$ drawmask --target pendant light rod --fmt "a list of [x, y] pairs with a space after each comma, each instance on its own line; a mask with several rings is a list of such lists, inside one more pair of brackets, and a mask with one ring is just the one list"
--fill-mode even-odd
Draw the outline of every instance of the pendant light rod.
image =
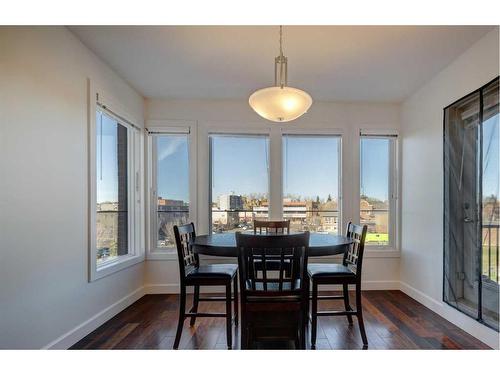
[[279, 33], [280, 37], [279, 42], [280, 40], [280, 55], [275, 58], [275, 86], [278, 86], [282, 88], [287, 85], [287, 57], [283, 55], [282, 40], [282, 32], [283, 26], [280, 25], [280, 31]]

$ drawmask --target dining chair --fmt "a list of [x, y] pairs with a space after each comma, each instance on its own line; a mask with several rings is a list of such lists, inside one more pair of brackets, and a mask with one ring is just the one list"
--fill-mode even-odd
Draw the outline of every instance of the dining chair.
[[[254, 234], [273, 234], [290, 234], [290, 220], [254, 220], [253, 224], [254, 230]], [[277, 270], [279, 267], [279, 260], [271, 259], [271, 257], [267, 261], [267, 265], [266, 263], [267, 270]], [[261, 271], [262, 267], [260, 262], [256, 262], [255, 268]], [[285, 270], [289, 277], [290, 269], [290, 265], [286, 264]]]
[[[270, 341], [293, 340], [296, 348], [305, 349], [306, 342], [305, 329], [307, 321], [306, 310], [308, 302], [307, 275], [307, 250], [309, 243], [309, 232], [290, 235], [265, 236], [246, 234], [236, 232], [236, 238], [241, 293], [241, 349], [251, 349], [253, 344], [260, 341]], [[269, 257], [273, 259], [279, 259], [279, 268], [274, 271], [267, 269], [266, 264]], [[287, 264], [291, 264], [292, 271], [288, 276], [285, 270]], [[261, 270], [256, 269], [255, 262], [260, 262], [263, 266]]]
[[254, 220], [253, 223], [254, 230], [254, 234], [262, 234], [263, 229], [266, 234], [272, 234], [270, 233], [277, 234], [290, 234], [290, 220]]
[[[344, 254], [342, 264], [326, 264], [322, 263], [316, 264], [312, 263], [308, 265], [308, 274], [312, 285], [311, 332], [311, 348], [314, 349], [316, 344], [317, 322], [318, 316], [347, 316], [348, 322], [352, 326], [352, 316], [356, 316], [358, 321], [363, 344], [363, 348], [368, 348], [368, 343], [363, 320], [361, 290], [361, 279], [364, 248], [367, 229], [366, 225], [362, 226], [348, 223], [346, 236], [353, 241], [349, 248]], [[345, 311], [318, 311], [318, 300], [332, 300], [335, 299], [343, 299]], [[342, 285], [342, 295], [330, 295], [318, 296], [318, 285]], [[349, 285], [355, 285], [356, 305], [356, 311], [350, 306], [348, 288]]]
[[[233, 319], [231, 302], [234, 301], [234, 323], [238, 326], [238, 287], [237, 274], [238, 266], [235, 264], [222, 264], [200, 265], [199, 256], [193, 251], [192, 244], [196, 236], [194, 223], [190, 223], [182, 226], [174, 226], [174, 231], [178, 257], [180, 280], [180, 297], [179, 316], [177, 330], [173, 348], [178, 349], [179, 344], [181, 337], [183, 325], [186, 318], [190, 318], [190, 325], [194, 326], [197, 317], [226, 317], [226, 323], [227, 345], [228, 349], [232, 349], [232, 323]], [[226, 313], [207, 312], [199, 313], [198, 308], [199, 303], [205, 301], [225, 301], [226, 305]], [[225, 297], [216, 296], [200, 297], [200, 286], [225, 286]], [[187, 286], [193, 286], [194, 290], [193, 305], [189, 312], [185, 312], [186, 306], [186, 290]], [[234, 287], [234, 297], [231, 296], [231, 283]]]

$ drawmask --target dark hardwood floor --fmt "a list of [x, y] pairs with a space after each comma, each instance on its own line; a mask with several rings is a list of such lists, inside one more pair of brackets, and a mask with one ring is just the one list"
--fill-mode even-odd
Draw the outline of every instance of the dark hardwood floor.
[[[441, 317], [400, 291], [364, 291], [363, 298], [365, 323], [370, 349], [488, 349], [489, 347]], [[177, 323], [178, 295], [146, 295], [77, 343], [70, 349], [172, 349]], [[349, 326], [346, 317], [319, 317], [317, 349], [362, 349], [362, 344], [356, 319], [353, 326]], [[186, 320], [179, 349], [226, 349], [225, 320], [221, 318], [198, 318], [194, 327], [189, 327], [189, 319]], [[201, 302], [199, 311], [213, 310], [223, 312], [225, 304], [218, 302]], [[320, 308], [342, 308], [341, 301], [320, 301]], [[233, 328], [233, 349], [239, 349], [239, 331]], [[272, 345], [267, 348], [287, 348], [286, 344]]]

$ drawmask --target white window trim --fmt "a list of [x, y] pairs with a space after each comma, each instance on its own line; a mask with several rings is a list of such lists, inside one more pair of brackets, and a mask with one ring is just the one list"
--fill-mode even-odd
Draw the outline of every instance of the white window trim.
[[390, 197], [389, 210], [389, 237], [390, 241], [388, 245], [369, 245], [365, 246], [365, 253], [368, 258], [389, 257], [400, 257], [400, 229], [401, 211], [399, 194], [401, 181], [400, 168], [400, 156], [399, 133], [396, 129], [390, 128], [373, 128], [369, 129], [359, 128], [357, 134], [357, 156], [358, 164], [357, 185], [356, 213], [358, 223], [360, 219], [359, 195], [360, 197], [360, 171], [361, 167], [360, 152], [360, 144], [362, 137], [370, 138], [379, 138], [391, 139], [390, 145], [389, 166], [389, 193]]
[[337, 137], [339, 138], [338, 161], [338, 169], [339, 173], [338, 178], [338, 206], [339, 210], [338, 231], [339, 235], [343, 234], [344, 228], [347, 223], [345, 220], [346, 215], [345, 214], [346, 210], [344, 206], [345, 200], [343, 195], [344, 189], [344, 170], [346, 170], [344, 162], [347, 159], [343, 157], [344, 151], [343, 142], [344, 144], [344, 132], [342, 129], [334, 128], [328, 128], [324, 127], [320, 128], [301, 128], [301, 129], [286, 127], [280, 127], [280, 167], [279, 172], [281, 176], [280, 184], [281, 196], [279, 203], [278, 202], [282, 215], [283, 205], [283, 192], [284, 188], [283, 173], [283, 165], [282, 144], [284, 135], [309, 136], [324, 136]]
[[146, 128], [149, 133], [147, 137], [146, 148], [147, 168], [146, 173], [147, 187], [148, 185], [146, 204], [146, 231], [147, 235], [146, 256], [147, 260], [177, 260], [177, 252], [175, 247], [165, 248], [158, 248], [156, 245], [156, 232], [157, 228], [156, 223], [156, 197], [155, 193], [156, 189], [156, 176], [155, 159], [153, 143], [153, 136], [156, 134], [160, 135], [177, 134], [184, 134], [188, 135], [189, 184], [189, 222], [193, 221], [198, 228], [198, 221], [197, 198], [198, 194], [197, 173], [197, 127], [195, 121], [183, 120], [150, 120], [146, 122]]
[[[115, 99], [96, 86], [92, 80], [88, 79], [88, 179], [89, 183], [88, 190], [89, 200], [88, 204], [89, 212], [88, 220], [89, 268], [89, 283], [131, 266], [144, 261], [144, 240], [143, 201], [142, 197], [144, 196], [143, 171], [144, 138], [141, 130], [142, 122], [136, 119]], [[128, 155], [133, 155], [133, 159], [128, 162], [128, 172], [131, 177], [128, 182], [129, 200], [129, 255], [119, 257], [118, 259], [97, 265], [96, 226], [96, 212], [97, 208], [96, 195], [96, 114], [98, 104], [115, 117], [120, 117], [120, 124], [128, 128]]]

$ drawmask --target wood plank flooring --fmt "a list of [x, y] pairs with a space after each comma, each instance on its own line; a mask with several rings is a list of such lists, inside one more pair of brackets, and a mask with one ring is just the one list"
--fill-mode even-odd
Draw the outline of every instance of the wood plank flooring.
[[[488, 349], [489, 347], [441, 317], [400, 291], [364, 291], [363, 296], [364, 318], [370, 349]], [[74, 345], [71, 349], [172, 349], [176, 329], [178, 312], [178, 295], [146, 295]], [[362, 349], [362, 344], [356, 318], [353, 325], [349, 326], [346, 317], [319, 317], [317, 349]], [[194, 327], [189, 327], [189, 319], [185, 320], [180, 349], [226, 349], [225, 320], [221, 318], [198, 318]], [[201, 302], [199, 311], [224, 312], [224, 303], [216, 302]], [[320, 309], [344, 308], [341, 301], [320, 301]], [[239, 330], [233, 327], [233, 349], [239, 349]], [[293, 348], [293, 344], [278, 343], [265, 348]], [[351, 301], [355, 300], [353, 295]]]

